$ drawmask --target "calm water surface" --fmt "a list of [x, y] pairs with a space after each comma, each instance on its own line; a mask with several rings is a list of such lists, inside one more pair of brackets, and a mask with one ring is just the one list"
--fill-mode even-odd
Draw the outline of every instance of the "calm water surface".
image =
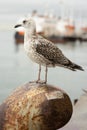
[[[6, 31], [0, 31], [0, 103], [16, 88], [20, 85], [21, 85], [29, 81], [33, 80], [37, 78], [38, 69], [38, 65], [34, 63], [31, 62], [26, 55], [23, 48], [23, 45], [20, 45], [19, 48], [19, 52], [16, 53], [15, 51], [14, 36], [14, 30], [8, 30]], [[76, 98], [79, 98], [82, 93], [83, 93], [82, 89], [87, 89], [87, 43], [82, 43], [76, 42], [76, 43], [58, 44], [59, 47], [67, 57], [78, 64], [83, 66], [85, 70], [85, 72], [77, 71], [78, 72], [73, 72], [69, 70], [62, 68], [58, 67], [54, 68], [50, 68], [48, 74], [48, 83], [56, 86], [61, 87], [61, 89], [65, 90], [71, 98], [72, 100]], [[44, 79], [44, 68], [42, 68], [42, 79]]]

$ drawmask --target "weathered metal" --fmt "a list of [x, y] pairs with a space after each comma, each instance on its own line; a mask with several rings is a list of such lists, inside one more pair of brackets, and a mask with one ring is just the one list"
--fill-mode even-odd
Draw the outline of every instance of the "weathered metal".
[[42, 84], [40, 84], [28, 83], [18, 88], [0, 105], [0, 130], [54, 130], [58, 129], [62, 127], [70, 120], [72, 113], [72, 105], [69, 96], [62, 90], [57, 87], [54, 87], [50, 85]]

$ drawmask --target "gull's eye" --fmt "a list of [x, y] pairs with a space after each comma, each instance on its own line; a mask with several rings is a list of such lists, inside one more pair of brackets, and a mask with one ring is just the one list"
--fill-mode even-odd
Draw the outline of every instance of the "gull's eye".
[[23, 21], [24, 25], [27, 21], [25, 20]]

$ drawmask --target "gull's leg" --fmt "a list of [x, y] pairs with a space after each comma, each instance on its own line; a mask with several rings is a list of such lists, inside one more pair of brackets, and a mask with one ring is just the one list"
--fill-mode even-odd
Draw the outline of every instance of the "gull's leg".
[[30, 83], [39, 83], [40, 81], [41, 69], [41, 65], [39, 63], [39, 68], [38, 79], [35, 81], [30, 81]]
[[47, 75], [48, 69], [46, 64], [45, 75], [45, 83], [47, 83]]
[[39, 69], [38, 78], [37, 82], [40, 81], [41, 69], [41, 65], [39, 63]]
[[47, 82], [47, 73], [48, 69], [46, 64], [45, 75], [45, 81], [41, 81], [40, 79], [41, 67], [39, 67], [39, 71], [38, 78], [37, 82], [42, 84], [46, 84]]
[[41, 65], [39, 65], [39, 68], [38, 79], [37, 81], [32, 81], [29, 83], [36, 83], [34, 82], [38, 83], [45, 84], [47, 83], [47, 73], [48, 69], [46, 64], [45, 75], [45, 81], [40, 81], [41, 69]]

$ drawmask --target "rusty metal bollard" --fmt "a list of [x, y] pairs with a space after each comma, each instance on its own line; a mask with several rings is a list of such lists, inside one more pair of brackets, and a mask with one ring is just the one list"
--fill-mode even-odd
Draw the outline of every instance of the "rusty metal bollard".
[[56, 130], [62, 127], [66, 124], [67, 124], [71, 117], [72, 113], [72, 105], [69, 96], [62, 90], [57, 87], [54, 87], [50, 85], [42, 84], [30, 83], [28, 83], [18, 88], [0, 105], [0, 130]]

